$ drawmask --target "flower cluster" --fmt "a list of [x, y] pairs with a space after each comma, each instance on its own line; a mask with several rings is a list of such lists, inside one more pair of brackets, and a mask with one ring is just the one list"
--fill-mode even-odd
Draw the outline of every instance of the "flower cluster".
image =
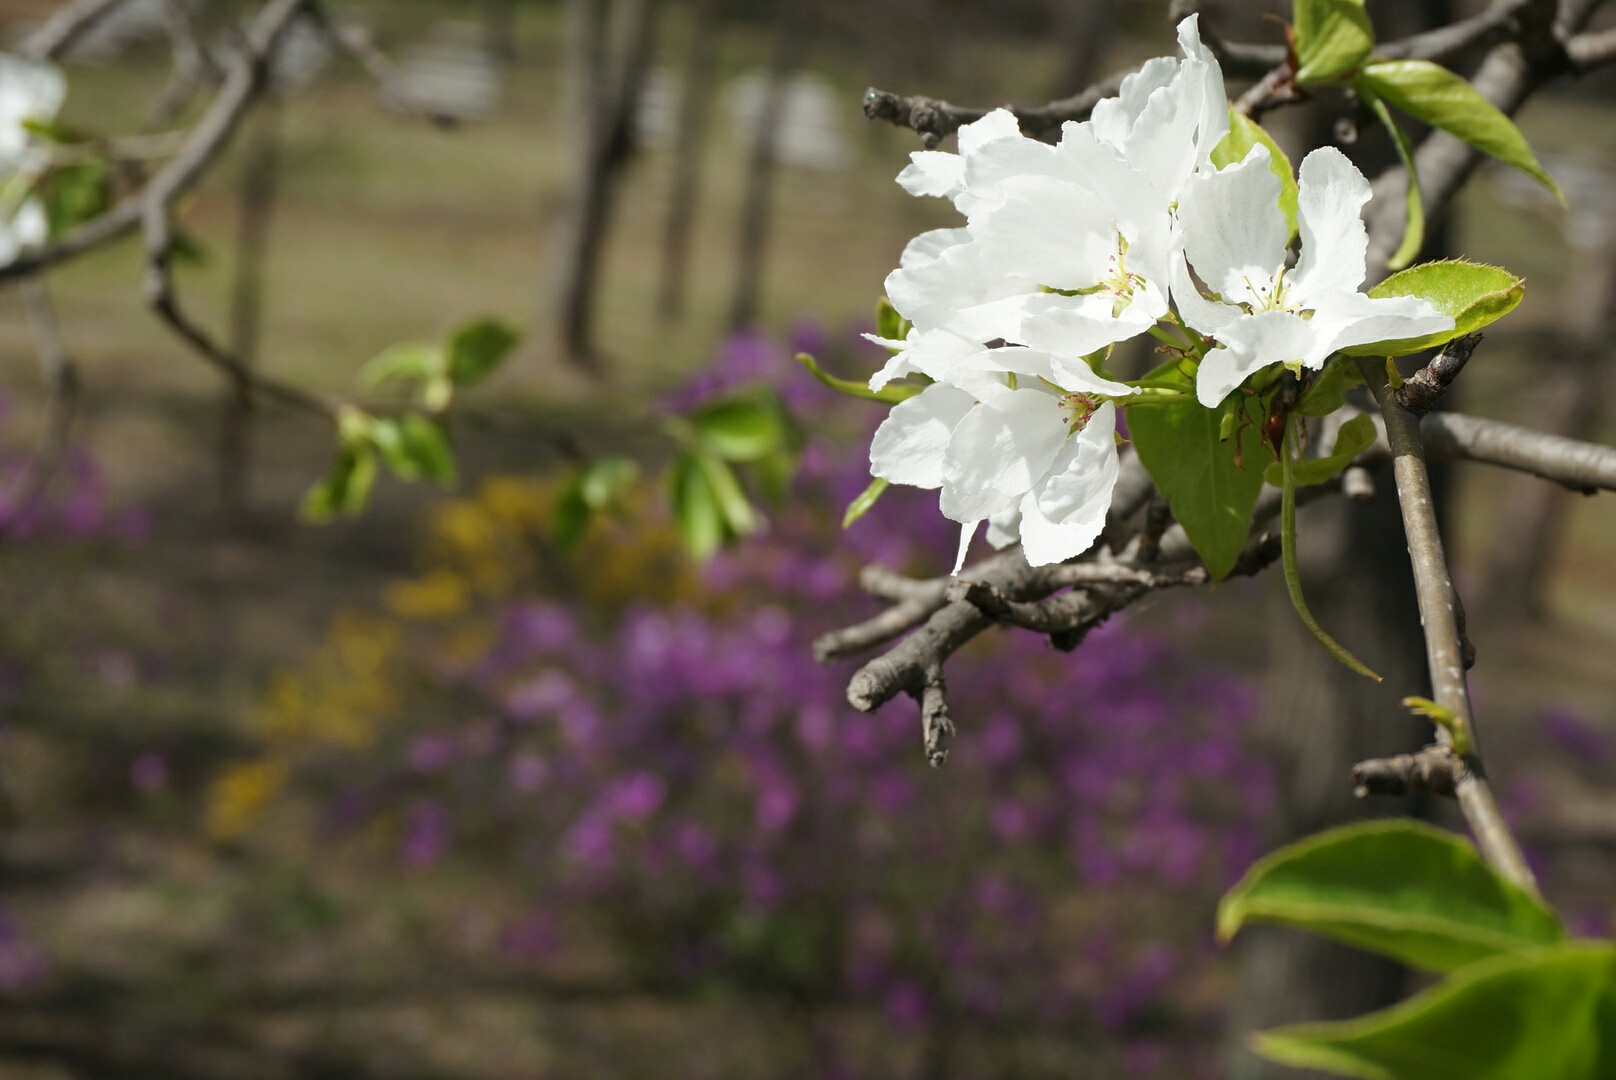
[[1287, 259], [1292, 227], [1281, 205], [1281, 166], [1260, 139], [1240, 161], [1219, 170], [1212, 159], [1231, 129], [1221, 70], [1190, 16], [1177, 29], [1184, 58], [1156, 58], [1123, 81], [1119, 96], [1099, 103], [1088, 122], [1067, 124], [1053, 147], [1022, 136], [1013, 115], [1001, 109], [958, 131], [959, 153], [917, 152], [897, 181], [913, 194], [948, 197], [967, 220], [965, 228], [927, 231], [910, 242], [886, 284], [888, 299], [910, 325], [901, 338], [876, 338], [893, 356], [869, 384], [874, 391], [903, 376], [922, 375], [930, 384], [896, 406], [871, 443], [871, 473], [892, 483], [939, 489], [942, 513], [963, 525], [959, 560], [982, 520], [995, 547], [1020, 540], [1032, 565], [1063, 561], [1088, 549], [1103, 526], [1118, 468], [1116, 408], [1177, 400], [1172, 391], [1126, 383], [1103, 373], [1113, 346], [1148, 332], [1172, 340], [1195, 374], [1195, 398], [1214, 409], [1251, 376], [1279, 365], [1318, 370], [1337, 349], [1452, 330], [1454, 321], [1417, 296], [1375, 299], [1356, 291], [1364, 278], [1367, 236], [1358, 212], [1371, 194], [1364, 176], [1336, 149], [1317, 149], [1301, 163], [1296, 221], [1302, 252], [1293, 267]]
[[54, 118], [66, 94], [65, 79], [56, 67], [0, 52], [0, 265], [12, 262], [23, 249], [44, 243], [49, 230], [45, 206], [31, 191], [46, 163], [36, 150], [27, 122], [47, 122]]

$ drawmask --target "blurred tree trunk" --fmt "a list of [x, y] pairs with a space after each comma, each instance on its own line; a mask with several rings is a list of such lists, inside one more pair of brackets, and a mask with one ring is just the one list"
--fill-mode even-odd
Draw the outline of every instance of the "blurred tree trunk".
[[554, 300], [560, 344], [567, 359], [587, 370], [599, 371], [600, 363], [594, 336], [594, 309], [604, 246], [618, 187], [633, 151], [634, 120], [653, 42], [657, 0], [568, 0], [566, 42], [568, 126], [576, 153], [572, 191], [567, 211], [558, 229], [554, 275]]
[[[1536, 429], [1572, 438], [1592, 439], [1597, 433], [1604, 405], [1602, 365], [1610, 335], [1616, 331], [1616, 247], [1607, 221], [1604, 243], [1581, 257], [1554, 328], [1535, 342], [1530, 417], [1516, 418]], [[1510, 475], [1499, 481], [1506, 486], [1502, 504], [1512, 511], [1498, 517], [1494, 541], [1481, 577], [1478, 611], [1489, 626], [1504, 628], [1542, 617], [1545, 577], [1560, 539], [1573, 494], [1555, 485], [1527, 475]]]
[[[264, 105], [254, 125], [254, 135], [247, 150], [240, 179], [235, 260], [230, 313], [230, 349], [250, 369], [256, 362], [261, 340], [265, 266], [277, 192], [281, 153], [281, 108], [272, 96]], [[251, 495], [253, 400], [249, 386], [237, 380], [228, 387], [221, 419], [219, 473], [221, 499], [226, 516], [239, 522], [248, 514]]]
[[701, 170], [712, 103], [717, 83], [717, 46], [719, 34], [718, 0], [696, 0], [692, 15], [691, 36], [681, 91], [673, 181], [664, 233], [657, 313], [663, 321], [672, 322], [682, 317], [685, 303], [690, 243], [700, 185]]
[[1050, 13], [1053, 34], [1062, 46], [1061, 67], [1057, 86], [1051, 94], [1052, 98], [1065, 96], [1079, 92], [1094, 81], [1106, 45], [1115, 28], [1115, 18], [1110, 0], [1051, 0]]
[[[1300, 514], [1298, 549], [1302, 581], [1309, 605], [1323, 627], [1385, 679], [1380, 684], [1350, 671], [1323, 649], [1301, 626], [1277, 577], [1268, 582], [1269, 659], [1259, 731], [1278, 775], [1277, 801], [1265, 847], [1271, 849], [1332, 826], [1373, 815], [1428, 813], [1427, 799], [1353, 798], [1347, 772], [1355, 761], [1413, 750], [1431, 739], [1430, 725], [1413, 720], [1399, 702], [1405, 695], [1429, 693], [1423, 636], [1398, 500], [1389, 468], [1377, 473], [1374, 498], [1362, 506], [1342, 501], [1308, 507]], [[1231, 997], [1227, 1067], [1228, 1080], [1264, 1080], [1319, 1075], [1275, 1066], [1250, 1053], [1244, 1042], [1251, 1032], [1290, 1022], [1346, 1018], [1387, 1006], [1405, 995], [1408, 974], [1401, 965], [1297, 931], [1262, 928], [1244, 933], [1237, 947], [1237, 985]], [[1451, 13], [1445, 0], [1371, 6], [1378, 35], [1388, 38], [1447, 23]], [[1334, 114], [1321, 104], [1290, 116], [1274, 115], [1276, 129], [1290, 123], [1302, 127], [1299, 150], [1333, 143]], [[1395, 159], [1376, 137], [1348, 149], [1371, 178]], [[1445, 246], [1445, 228], [1438, 222], [1421, 257], [1430, 258]], [[1241, 36], [1231, 27], [1228, 35], [1246, 40], [1267, 40], [1255, 13]], [[1432, 469], [1439, 512], [1446, 503], [1445, 473]]]
[[779, 142], [791, 81], [805, 54], [807, 33], [805, 5], [796, 0], [781, 0], [776, 19], [776, 35], [771, 70], [756, 124], [740, 225], [735, 282], [728, 325], [733, 332], [744, 329], [756, 320], [762, 292], [762, 283], [768, 236], [772, 189]]

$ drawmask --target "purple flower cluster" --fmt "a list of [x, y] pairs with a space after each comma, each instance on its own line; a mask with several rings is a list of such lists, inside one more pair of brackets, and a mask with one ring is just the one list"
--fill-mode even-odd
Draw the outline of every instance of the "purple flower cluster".
[[[1141, 1076], [1187, 1067], [1186, 1047], [1212, 1023], [1202, 988], [1214, 977], [1209, 914], [1216, 897], [1256, 855], [1257, 827], [1271, 798], [1271, 777], [1241, 745], [1253, 695], [1241, 682], [1186, 662], [1169, 647], [1114, 621], [1068, 656], [1031, 634], [993, 634], [950, 664], [951, 698], [963, 729], [946, 768], [925, 767], [914, 706], [904, 699], [866, 716], [843, 703], [847, 666], [821, 667], [810, 656], [813, 636], [874, 611], [852, 584], [858, 565], [872, 558], [909, 571], [942, 568], [956, 536], [928, 499], [896, 489], [845, 535], [837, 526], [842, 506], [867, 483], [862, 426], [839, 447], [814, 420], [795, 494], [764, 537], [721, 555], [707, 571], [704, 600], [681, 608], [632, 607], [607, 620], [580, 602], [532, 595], [499, 610], [493, 645], [476, 662], [437, 670], [454, 699], [480, 701], [476, 720], [418, 731], [402, 745], [388, 792], [406, 791], [400, 861], [419, 869], [455, 852], [501, 845], [539, 894], [531, 914], [509, 926], [503, 940], [514, 962], [542, 964], [569, 947], [567, 928], [586, 923], [618, 943], [629, 967], [659, 984], [720, 982], [819, 1002], [866, 1002], [896, 1028], [1013, 1021], [1115, 1037], [1120, 1059]], [[763, 339], [737, 339], [691, 400], [780, 372], [781, 351]], [[827, 394], [805, 379], [789, 383], [798, 415], [825, 406]]]

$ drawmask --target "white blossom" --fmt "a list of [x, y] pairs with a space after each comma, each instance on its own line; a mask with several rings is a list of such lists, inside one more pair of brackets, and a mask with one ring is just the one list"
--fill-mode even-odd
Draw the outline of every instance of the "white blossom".
[[1032, 565], [1059, 562], [1086, 551], [1103, 527], [1118, 469], [1113, 398], [1136, 394], [1136, 389], [1102, 378], [1082, 363], [1068, 364], [1038, 350], [1008, 347], [981, 351], [956, 363], [949, 382], [939, 382], [893, 408], [871, 443], [872, 474], [890, 482], [939, 489], [942, 513], [963, 525], [960, 558], [981, 521], [990, 520], [989, 538], [998, 547], [1019, 538]]
[[0, 265], [14, 261], [23, 249], [42, 244], [48, 236], [48, 222], [44, 206], [28, 192], [45, 162], [32, 148], [32, 136], [23, 122], [52, 120], [66, 95], [66, 82], [56, 67], [0, 52]]
[[[1419, 297], [1372, 298], [1357, 291], [1366, 273], [1367, 233], [1358, 213], [1372, 194], [1367, 180], [1338, 149], [1327, 147], [1310, 152], [1299, 170], [1298, 226], [1302, 251], [1294, 268], [1287, 268], [1288, 225], [1278, 205], [1281, 184], [1271, 171], [1268, 150], [1259, 144], [1239, 163], [1219, 172], [1196, 175], [1187, 185], [1177, 211], [1183, 230], [1183, 252], [1174, 261], [1172, 296], [1185, 323], [1219, 342], [1200, 362], [1196, 386], [1199, 402], [1212, 409], [1253, 373], [1275, 363], [1297, 363], [1317, 370], [1338, 349], [1377, 341], [1415, 337], [1453, 329], [1453, 320]], [[1205, 296], [1189, 272], [1190, 268], [1212, 294]]]

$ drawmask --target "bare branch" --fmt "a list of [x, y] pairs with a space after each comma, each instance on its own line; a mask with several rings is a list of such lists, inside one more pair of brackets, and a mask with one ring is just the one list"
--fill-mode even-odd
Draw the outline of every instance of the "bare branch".
[[1497, 421], [1446, 412], [1427, 415], [1420, 423], [1420, 432], [1431, 455], [1453, 459], [1481, 462], [1529, 473], [1590, 495], [1600, 489], [1616, 491], [1616, 448], [1543, 433]]
[[1616, 27], [1601, 31], [1581, 34], [1571, 38], [1566, 42], [1565, 49], [1570, 62], [1579, 73], [1586, 72], [1616, 60]]
[[42, 378], [46, 389], [45, 420], [33, 457], [17, 486], [20, 490], [8, 500], [14, 519], [24, 519], [45, 494], [66, 451], [78, 402], [79, 381], [76, 367], [66, 350], [45, 283], [41, 278], [29, 277], [21, 281], [21, 290], [40, 362]]
[[1449, 342], [1418, 372], [1407, 380], [1396, 392], [1397, 401], [1415, 415], [1422, 418], [1432, 410], [1465, 365], [1482, 338], [1479, 333], [1459, 337]]
[[[922, 136], [923, 145], [932, 149], [960, 127], [983, 118], [992, 109], [957, 106], [938, 99], [922, 96], [903, 96], [871, 87], [865, 94], [863, 108], [867, 117], [910, 128]], [[1039, 138], [1056, 133], [1067, 120], [1080, 121], [1086, 119], [1101, 100], [1115, 95], [1128, 72], [1121, 72], [1108, 77], [1075, 95], [1034, 107], [1006, 106], [1016, 117], [1023, 132], [1032, 137]]]
[[[1384, 367], [1366, 359], [1358, 364], [1382, 411], [1393, 456], [1393, 466], [1424, 632], [1433, 699], [1465, 723], [1475, 740], [1475, 725], [1465, 677], [1466, 666], [1456, 597], [1437, 524], [1417, 418], [1401, 404], [1386, 379]], [[1455, 777], [1455, 796], [1484, 858], [1501, 874], [1532, 892], [1536, 883], [1498, 807], [1482, 767], [1478, 742], [1463, 774]], [[1448, 746], [1452, 738], [1446, 728], [1438, 728], [1438, 742]]]
[[17, 50], [20, 55], [36, 61], [52, 60], [59, 57], [123, 0], [71, 0], [54, 12], [49, 19], [22, 42]]
[[1360, 798], [1373, 794], [1398, 795], [1425, 792], [1452, 797], [1468, 771], [1464, 761], [1447, 745], [1435, 744], [1413, 754], [1404, 754], [1389, 758], [1373, 759], [1355, 764], [1350, 773], [1355, 795]]
[[1537, 0], [1497, 0], [1486, 9], [1475, 15], [1441, 27], [1377, 46], [1375, 57], [1386, 59], [1417, 59], [1435, 61], [1450, 59], [1470, 49], [1489, 46], [1519, 35], [1521, 31], [1520, 16], [1523, 10], [1532, 6]]

